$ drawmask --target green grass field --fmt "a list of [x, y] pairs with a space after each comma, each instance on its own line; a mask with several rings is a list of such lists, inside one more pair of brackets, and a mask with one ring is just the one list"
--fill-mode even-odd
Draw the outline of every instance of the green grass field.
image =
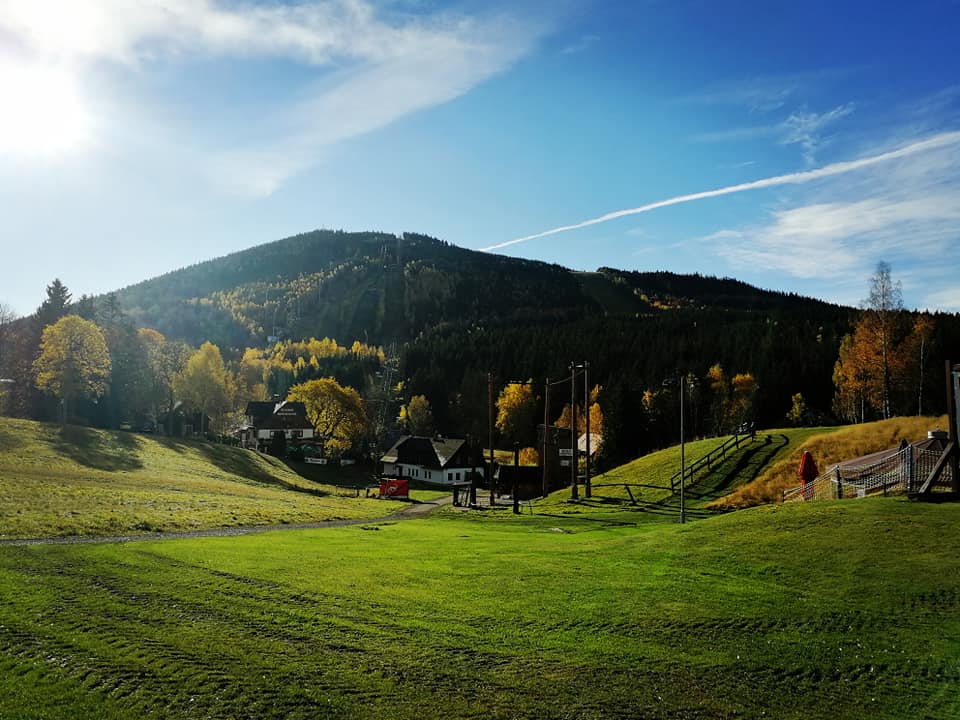
[[[106, 544], [0, 546], [0, 719], [381, 718], [541, 718], [553, 720], [616, 718], [957, 718], [960, 710], [960, 505], [929, 505], [888, 498], [775, 505], [734, 512], [715, 511], [708, 505], [798, 454], [800, 446], [834, 429], [770, 431], [699, 476], [687, 490], [689, 525], [677, 525], [677, 497], [656, 488], [636, 488], [633, 505], [621, 484], [666, 485], [680, 463], [675, 447], [597, 477], [595, 498], [571, 504], [562, 490], [514, 515], [506, 507], [475, 512], [446, 507], [428, 518], [232, 537], [187, 538]], [[351, 484], [348, 470], [302, 477], [274, 459], [225, 447], [68, 428], [0, 419], [0, 531], [9, 536], [100, 534], [384, 515], [384, 502], [341, 497], [331, 483]], [[691, 460], [719, 444], [720, 439], [688, 444]]]
[[0, 718], [698, 718], [956, 718], [960, 713], [960, 562], [955, 549], [960, 536], [960, 507], [878, 498], [760, 508], [714, 517], [685, 526], [662, 524], [614, 525], [585, 517], [523, 517], [495, 523], [453, 516], [335, 529], [277, 532], [253, 536], [92, 545], [0, 547]]
[[362, 473], [350, 469], [326, 468], [309, 480], [275, 458], [228, 446], [69, 426], [63, 430], [54, 425], [0, 418], [0, 538], [58, 535], [112, 535], [149, 532], [191, 530], [225, 526], [266, 525], [381, 516], [389, 512], [380, 501], [339, 497], [336, 484], [352, 485], [364, 481]]

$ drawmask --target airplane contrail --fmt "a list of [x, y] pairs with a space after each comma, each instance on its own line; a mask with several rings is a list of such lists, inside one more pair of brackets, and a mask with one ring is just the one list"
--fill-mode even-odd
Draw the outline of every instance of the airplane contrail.
[[640, 214], [664, 207], [751, 190], [790, 184], [802, 184], [823, 178], [842, 174], [928, 150], [960, 143], [960, 130], [936, 135], [930, 138], [907, 145], [895, 150], [855, 160], [834, 163], [817, 169], [787, 174], [701, 192], [674, 197], [633, 208], [616, 211], [577, 223], [563, 226], [503, 242], [480, 249], [484, 253], [543, 237], [583, 228], [627, 216]]

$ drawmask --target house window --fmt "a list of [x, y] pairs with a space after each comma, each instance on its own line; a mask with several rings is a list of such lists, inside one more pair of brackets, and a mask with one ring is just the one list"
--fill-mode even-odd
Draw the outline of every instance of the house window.
[[455, 481], [460, 481], [460, 472], [457, 472], [455, 475]]
[[303, 436], [303, 431], [301, 430], [292, 430], [290, 434], [291, 439], [292, 438], [302, 438]]
[[403, 468], [401, 465], [397, 465], [396, 468], [396, 472], [398, 477], [402, 477], [403, 473]]

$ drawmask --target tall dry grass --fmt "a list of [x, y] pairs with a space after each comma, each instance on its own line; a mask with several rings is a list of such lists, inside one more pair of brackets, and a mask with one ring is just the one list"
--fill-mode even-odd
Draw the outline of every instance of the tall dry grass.
[[800, 485], [797, 472], [802, 452], [809, 449], [821, 471], [833, 464], [897, 446], [903, 438], [911, 442], [924, 439], [930, 429], [946, 429], [948, 424], [947, 416], [935, 417], [896, 417], [888, 420], [843, 427], [835, 431], [813, 436], [787, 457], [776, 462], [766, 471], [753, 481], [742, 486], [732, 493], [710, 504], [711, 507], [737, 509], [780, 501], [782, 491]]

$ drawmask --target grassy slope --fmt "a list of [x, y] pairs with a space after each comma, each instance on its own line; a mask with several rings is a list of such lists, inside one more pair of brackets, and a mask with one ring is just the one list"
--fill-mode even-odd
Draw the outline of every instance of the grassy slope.
[[458, 516], [365, 527], [117, 545], [0, 547], [0, 717], [6, 718], [520, 718], [735, 718], [952, 718], [960, 715], [960, 562], [956, 553], [960, 505], [915, 505], [899, 498], [753, 508], [688, 525], [608, 526], [582, 518], [525, 517], [498, 523]]
[[[581, 500], [576, 503], [569, 502], [570, 489], [560, 490], [533, 505], [535, 513], [587, 515], [600, 514], [609, 519], [616, 517], [629, 521], [673, 521], [679, 511], [679, 497], [668, 490], [670, 478], [680, 468], [680, 448], [676, 446], [649, 454], [594, 478], [593, 498], [587, 501], [581, 488]], [[685, 499], [688, 517], [704, 517], [715, 512], [708, 507], [711, 502], [728, 494], [734, 489], [755, 479], [772, 464], [799, 452], [797, 448], [811, 436], [833, 431], [833, 428], [796, 428], [757, 434], [755, 442], [743, 444], [739, 450], [734, 450], [708, 471], [701, 469], [687, 486]], [[720, 437], [686, 443], [686, 461], [691, 462], [705, 455], [729, 438]], [[635, 504], [631, 502], [623, 483], [630, 484]]]
[[[899, 417], [888, 420], [835, 428], [826, 433], [818, 432], [810, 434], [803, 442], [795, 443], [790, 452], [773, 459], [767, 468], [755, 479], [739, 487], [731, 494], [718, 500], [714, 506], [727, 508], [739, 508], [779, 501], [782, 491], [798, 485], [797, 470], [802, 451], [810, 450], [821, 471], [832, 464], [897, 446], [903, 438], [911, 442], [925, 438], [929, 429], [946, 428], [948, 420], [945, 416], [939, 418], [927, 417]], [[774, 437], [787, 431], [769, 431]]]
[[[757, 434], [756, 440], [728, 454], [727, 458], [706, 471], [700, 470], [686, 489], [686, 505], [688, 517], [697, 518], [728, 510], [779, 501], [781, 489], [796, 486], [796, 469], [803, 450], [810, 449], [821, 466], [896, 446], [904, 437], [911, 441], [925, 437], [928, 429], [945, 425], [946, 418], [913, 417], [842, 427], [792, 428], [768, 430]], [[556, 514], [590, 515], [599, 513], [612, 520], [616, 516], [629, 521], [675, 520], [679, 509], [679, 497], [668, 490], [670, 478], [680, 467], [679, 445], [642, 457], [594, 478], [593, 499], [585, 500], [582, 488], [580, 502], [571, 503], [569, 489], [560, 490], [533, 505], [533, 512]], [[703, 456], [727, 439], [723, 437], [686, 443], [686, 456], [689, 463]], [[634, 502], [630, 498], [624, 484], [630, 484]]]
[[[71, 427], [62, 432], [57, 426], [0, 418], [0, 537], [90, 534], [112, 534], [199, 529], [211, 527], [304, 522], [337, 518], [373, 517], [385, 514], [385, 507], [378, 501], [338, 497], [334, 486], [308, 481], [274, 458], [231, 447]], [[340, 482], [346, 479], [336, 473], [329, 482]]]

